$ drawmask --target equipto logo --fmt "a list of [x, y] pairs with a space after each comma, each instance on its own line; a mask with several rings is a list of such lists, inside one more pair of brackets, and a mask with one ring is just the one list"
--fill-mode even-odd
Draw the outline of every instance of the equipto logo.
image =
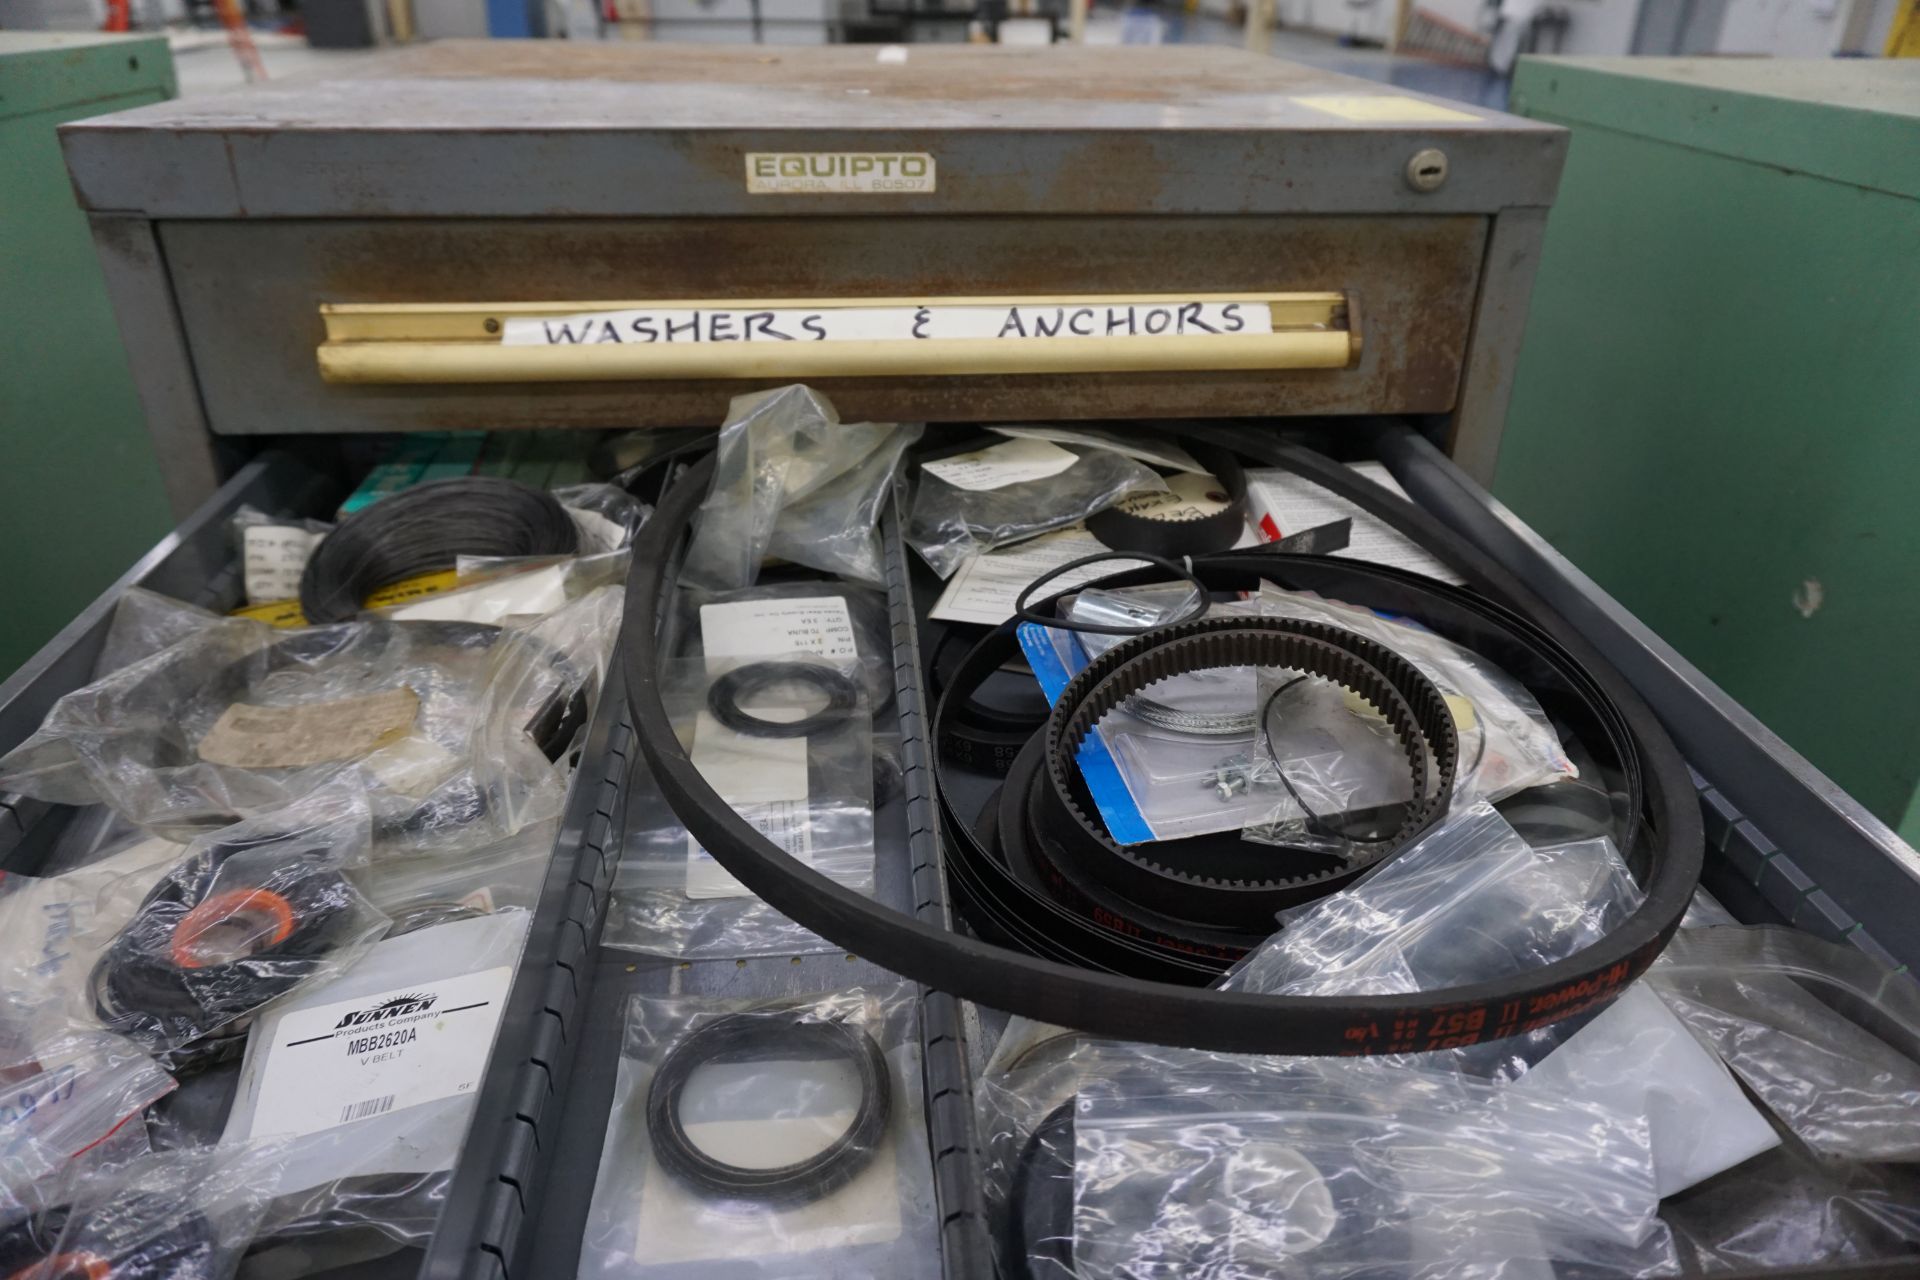
[[350, 1011], [342, 1016], [335, 1026], [335, 1030], [390, 1021], [404, 1016], [427, 1012], [437, 1003], [438, 996], [423, 994], [406, 994], [389, 999], [374, 1007]]

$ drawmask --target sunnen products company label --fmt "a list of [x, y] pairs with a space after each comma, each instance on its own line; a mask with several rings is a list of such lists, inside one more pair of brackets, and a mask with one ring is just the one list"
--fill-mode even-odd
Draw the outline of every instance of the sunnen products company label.
[[472, 1091], [483, 1074], [513, 969], [503, 966], [286, 1014], [278, 1023], [263, 1074], [252, 1132], [252, 1137], [304, 1135]]

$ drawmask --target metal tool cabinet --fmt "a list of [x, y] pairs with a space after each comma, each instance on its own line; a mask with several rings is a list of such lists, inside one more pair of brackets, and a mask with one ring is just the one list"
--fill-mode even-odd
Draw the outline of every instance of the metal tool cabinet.
[[[174, 502], [188, 523], [127, 579], [221, 603], [223, 515], [239, 502], [320, 511], [342, 479], [340, 432], [716, 424], [738, 390], [805, 379], [826, 390], [847, 419], [964, 422], [1073, 418], [1300, 418], [1351, 454], [1371, 449], [1426, 508], [1497, 557], [1581, 625], [1659, 710], [1695, 767], [1713, 849], [1708, 885], [1746, 920], [1781, 920], [1850, 942], [1894, 967], [1919, 962], [1920, 860], [1486, 496], [1529, 287], [1564, 150], [1563, 131], [1247, 55], [1214, 51], [954, 48], [775, 50], [450, 43], [378, 59], [351, 79], [278, 85], [86, 122], [64, 133]], [[843, 984], [872, 970], [845, 955], [680, 964], [601, 947], [627, 806], [647, 804], [616, 676], [599, 706], [543, 899], [437, 1237], [417, 1266], [423, 1276], [513, 1279], [572, 1275], [602, 1146], [626, 999], [637, 990], [764, 994]], [[1098, 343], [1057, 360], [1005, 353], [917, 364], [856, 352], [582, 350], [534, 355], [501, 344], [503, 321], [643, 299], [745, 303], [1162, 297], [1244, 297], [1269, 304], [1278, 338], [1236, 360], [1142, 338], [1123, 361]], [[931, 992], [923, 998], [924, 1095], [940, 1213], [929, 1239], [950, 1278], [991, 1274], [970, 1089], [979, 1046], [977, 1011]], [[945, 919], [940, 839], [918, 754], [926, 750], [916, 591], [894, 504], [885, 527], [904, 788], [877, 813], [879, 896], [901, 909]], [[57, 694], [86, 680], [113, 593], [0, 692], [0, 747], [24, 737]], [[911, 189], [757, 193], [754, 156], [930, 157], [931, 181]], [[15, 806], [16, 867], [30, 870], [41, 813]]]

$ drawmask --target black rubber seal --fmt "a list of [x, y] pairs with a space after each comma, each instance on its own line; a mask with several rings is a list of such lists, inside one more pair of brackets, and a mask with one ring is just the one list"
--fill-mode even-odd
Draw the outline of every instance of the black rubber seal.
[[1003, 1264], [1012, 1280], [1079, 1280], [1074, 1265], [1075, 1116], [1077, 1099], [1071, 1098], [1048, 1114], [1027, 1138], [1015, 1161], [1008, 1192], [1006, 1228], [1002, 1243]]
[[[884, 1054], [871, 1035], [840, 1020], [811, 1018], [789, 1013], [753, 1012], [727, 1015], [706, 1024], [675, 1043], [656, 1069], [646, 1097], [646, 1125], [654, 1157], [673, 1179], [704, 1199], [751, 1201], [790, 1207], [819, 1200], [848, 1184], [872, 1160], [887, 1132], [892, 1106], [890, 1078]], [[691, 1140], [680, 1119], [680, 1098], [694, 1070], [711, 1063], [792, 1059], [810, 1052], [847, 1061], [859, 1076], [860, 1101], [849, 1127], [827, 1147], [805, 1160], [777, 1167], [742, 1167], [716, 1160]]]
[[[1614, 932], [1578, 954], [1514, 977], [1412, 995], [1295, 998], [1233, 991], [1204, 991], [1083, 969], [961, 934], [897, 911], [835, 882], [766, 840], [703, 780], [675, 733], [663, 695], [657, 615], [680, 540], [712, 481], [712, 459], [693, 467], [665, 498], [635, 542], [621, 658], [638, 741], [665, 799], [692, 834], [728, 871], [775, 909], [845, 948], [914, 981], [1002, 1010], [1115, 1038], [1244, 1053], [1365, 1054], [1422, 1051], [1518, 1034], [1607, 1004], [1651, 964], [1675, 931], [1698, 882], [1703, 854], [1702, 820], [1687, 767], [1649, 708], [1603, 656], [1522, 581], [1419, 508], [1319, 454], [1277, 441], [1268, 429], [1215, 434], [1260, 464], [1280, 466], [1313, 480], [1412, 538], [1465, 577], [1484, 601], [1421, 577], [1374, 569], [1384, 581], [1465, 605], [1471, 600], [1543, 634], [1542, 661], [1560, 661], [1596, 702], [1627, 726], [1627, 751], [1654, 839], [1645, 859], [1644, 901]], [[1284, 574], [1289, 560], [1321, 560], [1254, 552], [1265, 573]], [[1120, 575], [1114, 585], [1133, 585], [1148, 576]]]
[[[784, 739], [811, 737], [846, 721], [858, 704], [859, 689], [854, 680], [838, 670], [813, 663], [794, 661], [760, 661], [734, 668], [714, 680], [708, 689], [707, 706], [717, 722], [736, 733], [757, 738]], [[794, 721], [771, 721], [746, 711], [744, 704], [762, 690], [786, 683], [808, 684], [827, 698], [821, 710]]]
[[1165, 558], [1197, 556], [1230, 549], [1245, 534], [1247, 517], [1247, 479], [1240, 459], [1230, 450], [1196, 441], [1186, 444], [1195, 461], [1203, 465], [1222, 491], [1226, 505], [1216, 512], [1180, 520], [1138, 515], [1117, 504], [1088, 516], [1085, 522], [1087, 530], [1104, 545], [1116, 551], [1143, 553]]

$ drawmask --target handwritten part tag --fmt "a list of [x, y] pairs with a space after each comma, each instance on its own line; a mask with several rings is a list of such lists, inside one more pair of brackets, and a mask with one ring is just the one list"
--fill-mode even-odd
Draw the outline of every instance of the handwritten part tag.
[[356, 759], [392, 743], [410, 733], [418, 712], [419, 698], [411, 689], [403, 686], [374, 693], [328, 701], [281, 706], [230, 705], [201, 740], [197, 749], [202, 760], [213, 764], [252, 768], [292, 768]]

